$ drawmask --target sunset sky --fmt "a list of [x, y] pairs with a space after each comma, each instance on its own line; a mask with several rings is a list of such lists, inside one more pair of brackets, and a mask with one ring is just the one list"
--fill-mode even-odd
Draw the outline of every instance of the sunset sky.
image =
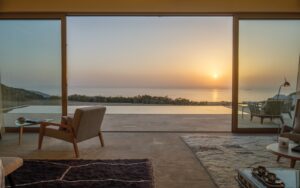
[[56, 21], [52, 20], [50, 21], [24, 20], [20, 21], [16, 20], [0, 20], [0, 70], [2, 83], [15, 87], [43, 91], [54, 90], [50, 92], [53, 94], [60, 95], [61, 75], [61, 54], [60, 21]]
[[[133, 87], [156, 88], [231, 88], [232, 52], [232, 17], [68, 17], [67, 21], [68, 61], [68, 78], [70, 87]], [[55, 88], [60, 91], [61, 68], [60, 27], [60, 21], [24, 21], [0, 20], [0, 69], [2, 82], [11, 86], [39, 90], [46, 88]], [[240, 62], [240, 87], [245, 89], [266, 88], [277, 88], [285, 76], [295, 87], [300, 49], [300, 21], [294, 20], [292, 21], [240, 21], [240, 30], [239, 56]]]
[[230, 88], [231, 80], [232, 48], [232, 19], [229, 17], [68, 17], [68, 45], [69, 77], [71, 86], [108, 87], [168, 87], [183, 88], [187, 87], [224, 88]]
[[240, 21], [239, 42], [239, 61], [240, 87], [246, 89], [254, 89], [256, 88], [261, 89], [265, 88], [267, 89], [279, 87], [280, 83], [284, 82], [284, 76], [291, 83], [291, 87], [286, 89], [295, 91], [298, 71], [298, 67], [300, 51], [300, 21], [296, 20], [269, 20], [265, 21], [261, 20], [260, 21], [256, 20], [252, 21], [247, 20], [243, 21]]

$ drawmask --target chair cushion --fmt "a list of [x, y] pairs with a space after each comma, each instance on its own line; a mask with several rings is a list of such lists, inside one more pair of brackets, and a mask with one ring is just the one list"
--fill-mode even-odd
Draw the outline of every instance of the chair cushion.
[[9, 175], [10, 174], [23, 165], [23, 159], [22, 159], [18, 157], [1, 157], [0, 159], [1, 159], [3, 164], [5, 176]]

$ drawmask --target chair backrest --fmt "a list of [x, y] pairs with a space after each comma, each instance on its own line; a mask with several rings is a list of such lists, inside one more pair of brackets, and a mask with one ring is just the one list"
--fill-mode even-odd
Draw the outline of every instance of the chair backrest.
[[293, 103], [292, 99], [286, 99], [288, 100], [283, 100], [282, 112], [285, 113], [287, 113], [291, 111], [292, 105], [292, 101]]
[[263, 107], [263, 111], [265, 115], [281, 115], [282, 111], [283, 103], [285, 103], [281, 100], [267, 100], [264, 106]]
[[260, 114], [260, 110], [259, 105], [257, 102], [250, 102], [248, 103], [248, 107], [250, 111], [250, 112], [252, 115], [259, 114]]
[[100, 130], [106, 109], [106, 107], [100, 106], [94, 106], [92, 107], [88, 107], [80, 108], [76, 109], [74, 116], [74, 118], [72, 124], [75, 134], [77, 141], [81, 141], [97, 136]]

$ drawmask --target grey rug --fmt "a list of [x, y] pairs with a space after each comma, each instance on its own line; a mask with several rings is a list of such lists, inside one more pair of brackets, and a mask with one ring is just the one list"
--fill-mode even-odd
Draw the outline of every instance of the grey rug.
[[[282, 157], [279, 163], [276, 162], [276, 156], [266, 150], [266, 146], [276, 141], [276, 136], [218, 136], [208, 135], [194, 134], [190, 135], [182, 136], [183, 141], [186, 143], [199, 160], [201, 164], [205, 167], [207, 171], [217, 186], [221, 188], [234, 188], [239, 186], [235, 180], [236, 169], [247, 167], [254, 167], [261, 165], [268, 167], [281, 167], [288, 168], [290, 161]], [[300, 169], [299, 161], [295, 168]]]

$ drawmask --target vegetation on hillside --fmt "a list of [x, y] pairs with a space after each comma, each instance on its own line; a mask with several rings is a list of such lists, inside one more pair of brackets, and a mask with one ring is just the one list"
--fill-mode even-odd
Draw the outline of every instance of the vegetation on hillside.
[[2, 96], [3, 101], [13, 101], [17, 100], [21, 101], [32, 100], [41, 100], [45, 98], [40, 94], [30, 91], [23, 89], [16, 88], [5, 86], [7, 85], [1, 84], [1, 88]]
[[[120, 96], [114, 97], [94, 96], [79, 95], [75, 94], [68, 97], [69, 101], [91, 102], [106, 103], [120, 103], [141, 104], [155, 104], [182, 105], [204, 105], [213, 104], [213, 103], [205, 101], [199, 102], [193, 101], [183, 98], [178, 98], [174, 99], [170, 98], [167, 96], [163, 97], [159, 96], [141, 95], [136, 96], [132, 97], [126, 97]], [[225, 105], [230, 104], [227, 102], [219, 102], [214, 104], [219, 104]]]
[[[167, 96], [162, 97], [160, 96], [140, 95], [132, 97], [128, 97], [118, 96], [114, 97], [94, 96], [79, 95], [75, 94], [76, 95], [70, 95], [68, 98], [69, 101], [78, 102], [82, 102], [105, 103], [113, 103], [136, 104], [142, 104], [165, 105], [227, 105], [231, 103], [227, 102], [211, 102], [203, 101], [199, 102], [193, 101], [183, 98], [179, 98], [173, 99]], [[53, 96], [37, 91], [32, 91], [24, 89], [9, 87], [5, 85], [1, 84], [2, 99], [3, 103], [3, 108], [10, 108], [19, 106], [24, 105], [56, 105], [61, 104], [61, 96]]]
[[60, 97], [56, 96], [51, 96], [47, 94], [40, 92], [36, 91], [32, 91], [24, 89], [16, 88], [7, 86], [1, 83], [0, 87], [1, 91], [2, 103], [4, 109], [6, 108], [10, 108], [25, 105], [31, 105], [38, 104], [40, 105], [45, 104], [45, 105], [49, 104], [53, 104], [55, 105], [60, 104]]

